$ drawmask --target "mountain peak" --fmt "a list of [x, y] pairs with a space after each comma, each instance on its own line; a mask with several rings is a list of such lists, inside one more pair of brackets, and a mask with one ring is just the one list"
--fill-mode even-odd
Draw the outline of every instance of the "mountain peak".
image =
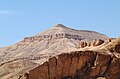
[[54, 26], [57, 27], [67, 27], [62, 24], [58, 24]]
[[29, 41], [27, 40], [32, 41], [33, 41], [37, 39], [38, 40], [39, 38], [39, 40], [43, 39], [41, 40], [48, 38], [46, 39], [51, 39], [52, 37], [52, 41], [54, 39], [60, 39], [65, 38], [79, 40], [77, 39], [82, 40], [80, 39], [84, 40], [82, 39], [89, 41], [89, 42], [95, 39], [99, 39], [104, 40], [108, 39], [109, 37], [103, 34], [98, 33], [98, 32], [86, 30], [78, 30], [67, 27], [61, 24], [58, 24], [53, 27], [43, 32], [33, 36], [32, 37], [28, 37], [23, 40], [25, 41]]
[[66, 28], [68, 28], [62, 24], [58, 24], [53, 27], [55, 27]]

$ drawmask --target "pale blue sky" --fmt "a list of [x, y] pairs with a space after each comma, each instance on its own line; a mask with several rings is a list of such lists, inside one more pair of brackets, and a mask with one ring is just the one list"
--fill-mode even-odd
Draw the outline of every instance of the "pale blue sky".
[[8, 46], [13, 44], [23, 39], [24, 37], [33, 35], [37, 33], [41, 32], [57, 24], [63, 24], [72, 28], [79, 29], [93, 30], [107, 35], [111, 37], [116, 37], [120, 36], [120, 0], [0, 0], [0, 46]]

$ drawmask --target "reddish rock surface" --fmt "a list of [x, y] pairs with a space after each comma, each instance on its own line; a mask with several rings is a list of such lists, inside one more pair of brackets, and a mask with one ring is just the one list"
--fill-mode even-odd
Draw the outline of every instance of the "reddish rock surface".
[[95, 79], [100, 77], [104, 77], [108, 79], [120, 79], [120, 59], [113, 57], [110, 56], [112, 55], [99, 54], [101, 53], [90, 51], [86, 51], [82, 52], [80, 51], [76, 51], [74, 52], [61, 54], [56, 57], [50, 58], [49, 61], [46, 62], [34, 69], [30, 71], [29, 70], [29, 74], [27, 78], [28, 79]]
[[120, 44], [117, 44], [115, 47], [115, 51], [119, 53], [120, 53]]

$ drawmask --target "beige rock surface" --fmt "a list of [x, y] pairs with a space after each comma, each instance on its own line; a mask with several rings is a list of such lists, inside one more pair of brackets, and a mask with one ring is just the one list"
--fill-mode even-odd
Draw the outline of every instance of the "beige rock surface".
[[[14, 79], [18, 78], [18, 75], [23, 75], [26, 71], [27, 72], [33, 68], [39, 65], [40, 65], [46, 61], [50, 58], [63, 53], [65, 52], [69, 52], [77, 50], [84, 50], [91, 49], [91, 47], [94, 49], [97, 49], [98, 46], [100, 48], [99, 44], [103, 44], [100, 41], [96, 42], [97, 45], [93, 47], [91, 45], [91, 42], [94, 40], [101, 40], [105, 41], [105, 40], [110, 38], [107, 36], [94, 31], [82, 30], [77, 30], [66, 27], [63, 25], [59, 24], [55, 26], [46, 31], [30, 37], [27, 37], [19, 42], [11, 46], [6, 47], [2, 48], [0, 48], [0, 78], [7, 79]], [[116, 52], [120, 51], [117, 49], [120, 49], [116, 46], [117, 47], [113, 50], [117, 50]], [[12, 63], [13, 66], [14, 68], [9, 67]], [[83, 43], [85, 44], [81, 44], [81, 41], [85, 42]], [[13, 65], [13, 64], [15, 61], [15, 65]], [[72, 72], [69, 73], [73, 74]], [[117, 55], [119, 54], [114, 54]], [[27, 64], [29, 65], [24, 65]], [[102, 47], [101, 48], [102, 50]], [[25, 69], [25, 72], [24, 71]]]
[[51, 58], [47, 61], [41, 65], [37, 67], [34, 69], [30, 70], [28, 76], [27, 75], [26, 79], [120, 79], [120, 58], [119, 58], [114, 55], [112, 55], [108, 53], [106, 53], [106, 50], [108, 50], [108, 52], [110, 48], [113, 48], [116, 50], [114, 50], [117, 54], [118, 53], [120, 52], [116, 52], [117, 51], [115, 48], [117, 47], [115, 46], [119, 46], [120, 42], [120, 38], [118, 38], [114, 40], [106, 45], [104, 49], [106, 49], [103, 53], [102, 47], [102, 52], [98, 52], [91, 50], [93, 51], [75, 51], [68, 53], [63, 53], [54, 57]]

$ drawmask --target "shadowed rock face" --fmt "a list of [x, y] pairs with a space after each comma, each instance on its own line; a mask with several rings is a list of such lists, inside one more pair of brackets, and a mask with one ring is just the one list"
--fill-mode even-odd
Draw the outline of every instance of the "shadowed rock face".
[[120, 53], [120, 44], [117, 44], [115, 47], [115, 51], [119, 53]]
[[97, 52], [90, 51], [86, 51], [82, 52], [80, 51], [76, 51], [74, 52], [61, 54], [56, 57], [50, 58], [49, 61], [47, 61], [41, 65], [34, 69], [30, 71], [29, 72], [29, 73], [26, 79], [97, 79], [95, 78], [101, 79], [98, 77], [104, 77], [108, 79], [120, 79], [120, 59], [119, 59], [115, 57], [111, 57], [110, 55], [101, 54]]

